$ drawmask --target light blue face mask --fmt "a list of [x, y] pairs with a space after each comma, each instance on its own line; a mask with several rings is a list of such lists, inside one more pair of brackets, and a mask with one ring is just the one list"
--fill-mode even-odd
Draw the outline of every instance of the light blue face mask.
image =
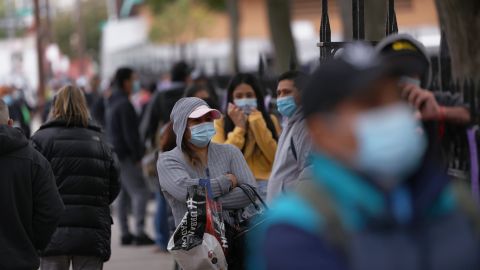
[[7, 106], [10, 106], [12, 104], [14, 100], [12, 96], [11, 95], [7, 95], [3, 97], [3, 100]]
[[194, 145], [198, 147], [204, 147], [208, 145], [212, 138], [216, 133], [213, 122], [206, 122], [201, 124], [195, 125], [190, 127], [191, 137], [189, 141]]
[[359, 170], [370, 176], [375, 180], [382, 181], [381, 185], [388, 188], [395, 187], [400, 182], [404, 180], [412, 174], [419, 166], [427, 145], [427, 141], [423, 133], [418, 130], [419, 123], [414, 117], [413, 111], [406, 103], [397, 104], [367, 112], [358, 117], [355, 128], [358, 148], [355, 164]]
[[421, 82], [419, 79], [407, 76], [402, 76], [399, 81], [399, 84], [410, 84], [414, 85], [420, 88]]
[[257, 108], [257, 99], [255, 98], [245, 98], [241, 99], [234, 99], [234, 104], [240, 108], [246, 114], [250, 114], [252, 110]]
[[139, 80], [135, 80], [133, 83], [132, 89], [133, 93], [137, 93], [141, 91], [141, 85]]
[[290, 117], [293, 115], [297, 108], [294, 97], [292, 96], [288, 96], [286, 97], [278, 98], [277, 101], [277, 108], [280, 114], [281, 114], [286, 117]]

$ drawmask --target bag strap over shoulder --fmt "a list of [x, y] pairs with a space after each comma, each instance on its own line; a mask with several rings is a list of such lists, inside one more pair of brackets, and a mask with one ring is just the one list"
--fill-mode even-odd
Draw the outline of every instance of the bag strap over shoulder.
[[330, 198], [326, 191], [317, 185], [310, 179], [304, 181], [300, 181], [297, 186], [296, 192], [310, 204], [316, 212], [324, 218], [326, 227], [318, 228], [317, 232], [322, 238], [326, 237], [329, 242], [337, 248], [338, 248], [345, 253], [348, 239], [347, 234], [343, 227], [343, 225], [339, 216], [335, 209], [334, 203]]

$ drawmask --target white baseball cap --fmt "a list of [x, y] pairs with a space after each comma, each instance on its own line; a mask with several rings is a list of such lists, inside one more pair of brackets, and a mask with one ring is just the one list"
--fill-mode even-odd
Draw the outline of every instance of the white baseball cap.
[[208, 113], [210, 113], [213, 119], [219, 119], [223, 116], [222, 115], [219, 110], [213, 109], [205, 105], [202, 105], [198, 107], [189, 115], [188, 119], [189, 118], [199, 118], [203, 116]]

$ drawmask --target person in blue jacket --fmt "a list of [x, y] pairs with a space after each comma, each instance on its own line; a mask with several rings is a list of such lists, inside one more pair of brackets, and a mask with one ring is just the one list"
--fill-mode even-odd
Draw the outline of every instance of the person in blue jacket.
[[478, 210], [471, 203], [469, 193], [450, 181], [432, 157], [425, 156], [427, 140], [420, 123], [414, 116], [414, 109], [401, 97], [397, 79], [402, 75], [393, 73], [375, 53], [369, 45], [355, 44], [346, 47], [339, 56], [321, 65], [312, 75], [302, 97], [304, 112], [313, 147], [310, 173], [302, 175], [297, 190], [280, 197], [274, 201], [262, 224], [249, 235], [249, 269], [261, 270], [265, 269], [378, 270], [390, 269], [429, 270], [480, 269], [479, 258]]

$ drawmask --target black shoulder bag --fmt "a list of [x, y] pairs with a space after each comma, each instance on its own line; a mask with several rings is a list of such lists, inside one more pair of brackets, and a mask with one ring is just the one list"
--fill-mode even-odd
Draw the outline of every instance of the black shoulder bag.
[[245, 269], [245, 260], [246, 252], [245, 252], [248, 233], [256, 227], [263, 223], [265, 220], [263, 213], [268, 209], [267, 205], [257, 192], [255, 188], [247, 184], [242, 184], [238, 187], [241, 188], [251, 202], [251, 204], [244, 208], [233, 212], [233, 224], [225, 223], [226, 229], [226, 233], [229, 245], [227, 257], [228, 266], [229, 270], [241, 270]]

